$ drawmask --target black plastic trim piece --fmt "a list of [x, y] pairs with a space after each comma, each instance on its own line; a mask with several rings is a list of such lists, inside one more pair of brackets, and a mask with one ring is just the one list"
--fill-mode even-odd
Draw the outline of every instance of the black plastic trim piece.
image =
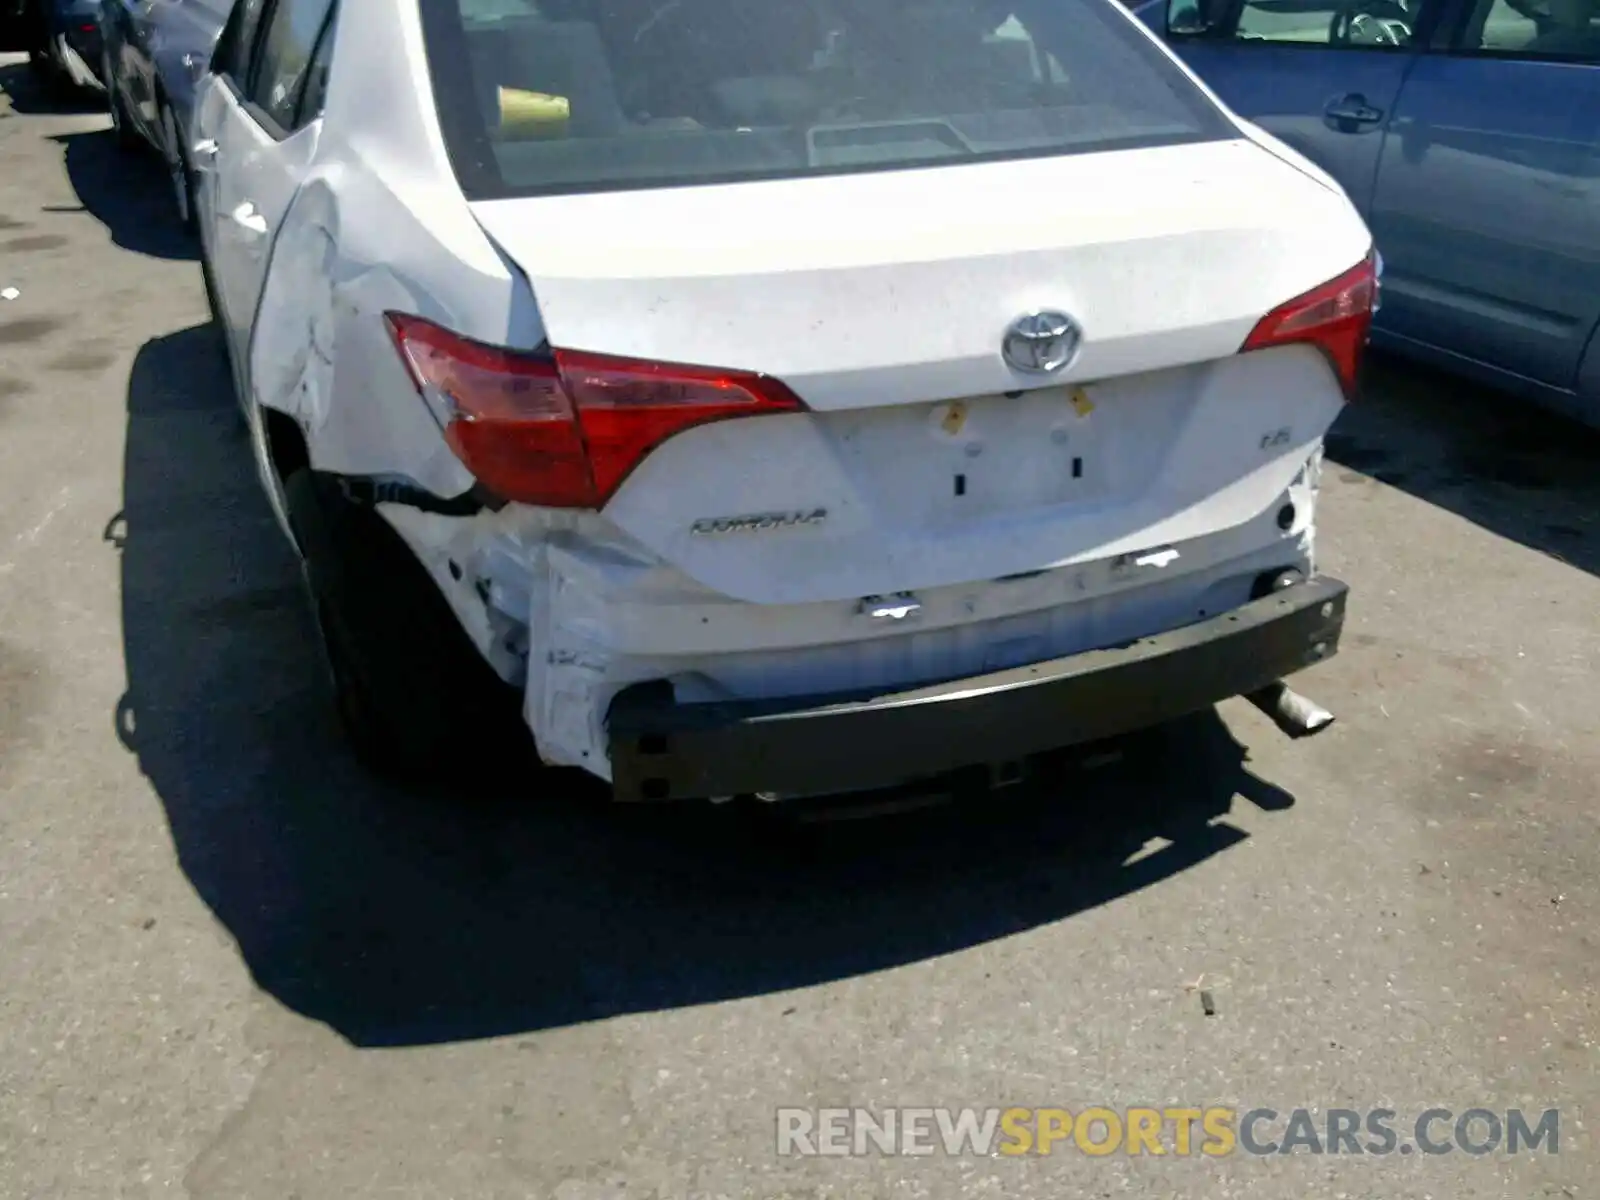
[[1024, 667], [890, 693], [854, 693], [773, 700], [678, 704], [665, 680], [634, 685], [621, 691], [610, 706], [608, 724], [614, 795], [628, 801], [744, 795], [759, 792], [818, 794], [891, 787], [978, 764], [1012, 761], [1161, 724], [1255, 690], [1334, 655], [1341, 635], [1348, 589], [1341, 581], [1324, 577], [1283, 588], [1223, 614], [1118, 647], [1096, 650]]

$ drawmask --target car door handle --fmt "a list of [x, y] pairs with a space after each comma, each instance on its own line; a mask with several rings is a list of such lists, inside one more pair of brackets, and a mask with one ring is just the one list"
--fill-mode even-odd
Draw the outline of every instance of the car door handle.
[[233, 210], [231, 217], [236, 224], [251, 234], [258, 237], [263, 236], [268, 232], [268, 224], [266, 218], [257, 211], [252, 203], [246, 201]]
[[213, 139], [204, 139], [193, 144], [190, 151], [191, 168], [195, 171], [201, 173], [206, 173], [213, 169], [219, 150], [218, 143]]
[[1382, 121], [1385, 114], [1383, 109], [1372, 106], [1362, 94], [1350, 94], [1329, 102], [1324, 109], [1324, 116], [1331, 125], [1373, 125]]

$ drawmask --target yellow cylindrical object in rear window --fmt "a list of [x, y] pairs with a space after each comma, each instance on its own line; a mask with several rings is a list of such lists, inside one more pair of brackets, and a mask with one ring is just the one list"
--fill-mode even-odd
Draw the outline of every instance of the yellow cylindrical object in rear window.
[[500, 140], [515, 141], [565, 138], [568, 134], [571, 111], [570, 100], [566, 97], [515, 88], [499, 87], [499, 123], [496, 133]]

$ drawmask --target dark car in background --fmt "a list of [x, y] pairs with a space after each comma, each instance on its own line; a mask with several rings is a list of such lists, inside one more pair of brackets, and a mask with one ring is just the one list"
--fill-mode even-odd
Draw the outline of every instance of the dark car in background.
[[85, 88], [96, 88], [102, 84], [97, 68], [103, 57], [99, 19], [101, 0], [0, 0], [0, 51], [24, 51], [29, 54], [30, 62], [50, 83]]
[[100, 17], [104, 46], [102, 72], [106, 82], [114, 127], [124, 147], [150, 146], [161, 154], [171, 179], [175, 209], [184, 226], [192, 226], [192, 172], [187, 149], [194, 85], [207, 69], [216, 42], [232, 7], [232, 0], [103, 0]]

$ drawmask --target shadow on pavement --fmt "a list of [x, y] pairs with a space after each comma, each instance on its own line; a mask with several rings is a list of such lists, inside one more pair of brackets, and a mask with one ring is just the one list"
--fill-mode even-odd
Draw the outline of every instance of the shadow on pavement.
[[[121, 148], [106, 115], [103, 129], [57, 134], [50, 139], [62, 147], [66, 173], [84, 211], [104, 225], [116, 246], [156, 258], [199, 261], [199, 243], [179, 224], [162, 164], [154, 150]], [[9, 99], [14, 115], [59, 115], [107, 114], [104, 94], [43, 80], [27, 65], [0, 66], [0, 89]], [[75, 211], [49, 205], [45, 211]]]
[[1341, 415], [1326, 443], [1333, 469], [1346, 468], [1347, 483], [1373, 478], [1456, 513], [1491, 531], [1600, 575], [1600, 433], [1518, 398], [1388, 355], [1373, 353], [1363, 397]]
[[27, 63], [0, 65], [0, 92], [9, 98], [12, 111], [21, 115], [81, 115], [107, 112], [106, 95], [89, 88], [79, 88], [56, 78], [46, 78]]
[[257, 982], [285, 1004], [363, 1046], [429, 1043], [499, 1035], [799, 987], [927, 958], [1065, 918], [1166, 878], [1232, 846], [1246, 835], [1224, 819], [1240, 793], [1264, 809], [1287, 809], [1294, 799], [1244, 770], [1245, 755], [1213, 713], [1148, 736], [1122, 767], [1064, 771], [1047, 786], [1010, 798], [852, 823], [805, 824], [773, 811], [702, 806], [623, 810], [598, 803], [598, 788], [565, 776], [515, 782], [499, 795], [440, 799], [389, 791], [365, 777], [341, 748], [293, 565], [254, 482], [246, 437], [228, 398], [220, 346], [209, 326], [150, 341], [137, 356], [129, 384], [124, 512], [106, 533], [121, 549], [127, 690], [114, 724], [164, 804], [182, 869], [238, 944]]
[[[179, 223], [164, 167], [154, 149], [121, 147], [106, 115], [104, 128], [52, 135], [51, 140], [61, 145], [66, 173], [84, 212], [101, 222], [116, 245], [139, 254], [166, 259], [199, 261], [199, 243]], [[59, 115], [106, 114], [105, 96], [92, 91], [43, 81], [26, 65], [0, 66], [0, 88], [8, 97], [15, 115]], [[44, 212], [78, 211], [60, 206], [46, 206]]]
[[116, 246], [151, 257], [198, 262], [200, 255], [199, 242], [180, 225], [163, 167], [153, 151], [120, 149], [114, 132], [110, 129], [58, 135], [52, 139], [63, 147], [67, 175], [86, 212], [104, 224]]

